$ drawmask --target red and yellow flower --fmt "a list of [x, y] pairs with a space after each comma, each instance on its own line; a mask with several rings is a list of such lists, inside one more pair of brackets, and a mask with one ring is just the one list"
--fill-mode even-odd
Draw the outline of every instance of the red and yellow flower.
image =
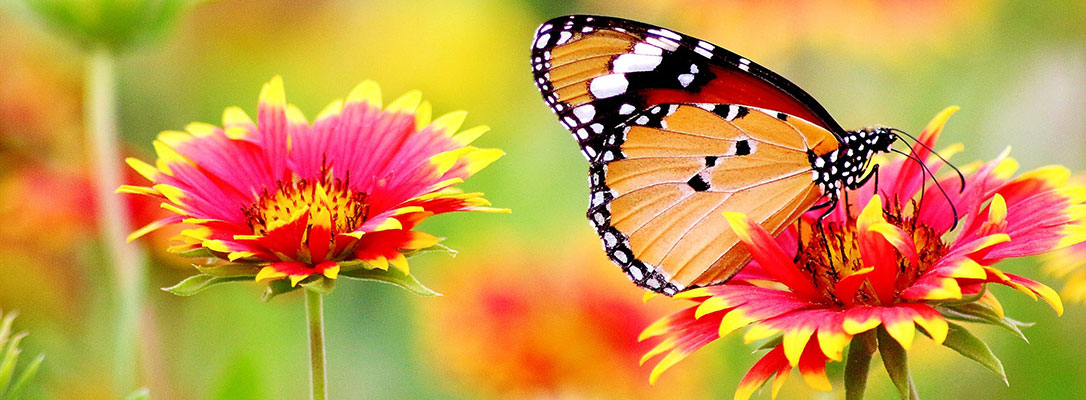
[[549, 398], [564, 399], [609, 398], [634, 399], [699, 399], [707, 396], [700, 390], [710, 384], [703, 364], [695, 360], [681, 369], [682, 373], [656, 386], [650, 386], [636, 361], [651, 345], [635, 341], [639, 332], [659, 314], [676, 309], [665, 303], [643, 304], [641, 292], [622, 275], [614, 273], [613, 266], [599, 250], [587, 229], [584, 237], [571, 238], [561, 250], [539, 249], [517, 239], [517, 235], [492, 235], [502, 245], [490, 245], [498, 254], [473, 253], [457, 257], [451, 268], [441, 269], [441, 283], [447, 295], [419, 309], [420, 343], [426, 360], [449, 379], [442, 380], [479, 398]]
[[[937, 116], [919, 138], [910, 155], [925, 163], [906, 159], [882, 163], [876, 197], [874, 180], [863, 188], [847, 193], [854, 207], [842, 205], [821, 221], [821, 210], [805, 214], [800, 232], [793, 228], [776, 238], [742, 214], [727, 213], [727, 219], [755, 259], [727, 284], [686, 291], [675, 297], [693, 300], [696, 304], [650, 325], [640, 338], [660, 338], [656, 347], [643, 356], [642, 362], [661, 356], [649, 379], [655, 381], [659, 374], [702, 346], [747, 326], [744, 338], [747, 343], [770, 338], [765, 347], [771, 350], [744, 376], [734, 397], [746, 400], [765, 382], [774, 378], [774, 396], [788, 372], [797, 367], [809, 387], [826, 391], [832, 387], [825, 371], [828, 361], [843, 361], [845, 348], [852, 343], [850, 353], [870, 359], [876, 332], [884, 361], [898, 356], [887, 351], [908, 351], [918, 330], [936, 341], [961, 352], [962, 337], [973, 336], [952, 321], [984, 322], [1016, 329], [1013, 320], [1004, 318], [1001, 304], [985, 286], [990, 283], [1008, 286], [1032, 297], [1046, 300], [1057, 313], [1063, 313], [1060, 297], [1051, 288], [1027, 278], [1004, 272], [992, 266], [1003, 259], [1041, 254], [1086, 240], [1086, 214], [1081, 203], [1086, 196], [1086, 187], [1068, 182], [1069, 173], [1064, 167], [1047, 167], [1014, 176], [1018, 164], [1004, 153], [991, 162], [969, 166], [962, 191], [957, 174], [945, 177], [925, 189], [925, 168], [935, 172], [945, 163], [925, 149], [934, 145], [948, 117], [957, 109], [949, 108]], [[953, 146], [943, 154], [957, 152], [961, 146]], [[1001, 375], [1002, 369], [987, 365]]]
[[286, 103], [282, 80], [277, 77], [263, 86], [255, 122], [238, 107], [225, 110], [222, 127], [199, 123], [188, 124], [185, 132], [166, 131], [153, 143], [159, 159], [152, 165], [130, 157], [128, 164], [151, 182], [150, 187], [124, 186], [118, 191], [155, 197], [174, 214], [139, 229], [131, 239], [168, 225], [182, 223], [189, 227], [176, 237], [170, 251], [180, 253], [208, 253], [231, 264], [225, 268], [200, 268], [207, 275], [234, 278], [250, 276], [258, 281], [299, 283], [330, 282], [346, 271], [389, 271], [390, 266], [404, 276], [410, 273], [404, 253], [435, 246], [440, 238], [412, 229], [429, 216], [456, 211], [506, 212], [492, 207], [479, 193], [464, 193], [454, 187], [504, 154], [501, 150], [476, 148], [468, 145], [489, 129], [481, 126], [457, 133], [467, 113], [453, 112], [431, 121], [431, 109], [418, 92], [409, 92], [382, 109], [380, 88], [370, 80], [359, 85], [343, 100], [334, 101], [310, 124], [298, 108]]

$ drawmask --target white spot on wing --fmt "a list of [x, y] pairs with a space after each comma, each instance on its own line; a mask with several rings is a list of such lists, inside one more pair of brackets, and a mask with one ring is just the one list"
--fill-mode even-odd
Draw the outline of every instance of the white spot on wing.
[[676, 40], [681, 40], [682, 38], [680, 35], [672, 31], [665, 29], [662, 28], [658, 29], [648, 29], [647, 32], [670, 38]]
[[648, 43], [666, 50], [671, 51], [676, 51], [678, 47], [678, 43], [666, 38], [658, 37], [648, 37], [644, 40]]
[[617, 73], [622, 73], [644, 71], [653, 71], [662, 61], [662, 56], [657, 56], [637, 54], [622, 54], [613, 61], [613, 71]]
[[541, 49], [545, 46], [550, 37], [550, 33], [545, 33], [538, 38], [535, 44], [535, 47]]
[[623, 115], [627, 115], [632, 113], [635, 109], [634, 105], [628, 104], [624, 104], [618, 109], [619, 114]]
[[587, 123], [594, 117], [595, 113], [595, 107], [591, 104], [584, 104], [573, 109], [573, 114], [583, 123]]
[[647, 55], [662, 55], [662, 49], [647, 43], [641, 43], [635, 44], [634, 49], [634, 53], [638, 54]]
[[745, 58], [740, 58], [738, 68], [744, 71], [749, 71], [749, 68], [750, 60]]
[[625, 93], [629, 83], [623, 74], [611, 74], [598, 77], [592, 80], [590, 84], [590, 91], [597, 99], [610, 98]]
[[731, 121], [735, 119], [738, 115], [739, 110], [738, 106], [733, 105], [729, 105], [728, 108], [728, 112], [725, 118], [727, 121]]
[[687, 87], [694, 79], [694, 75], [692, 74], [681, 74], [677, 77], [679, 82], [683, 87]]
[[572, 33], [568, 31], [562, 31], [561, 33], [560, 31], [559, 39], [556, 44], [559, 45], [565, 44], [572, 36]]

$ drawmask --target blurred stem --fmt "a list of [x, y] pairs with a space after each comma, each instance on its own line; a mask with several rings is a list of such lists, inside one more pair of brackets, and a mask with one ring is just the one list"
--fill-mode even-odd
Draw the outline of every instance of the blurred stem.
[[310, 343], [311, 378], [312, 400], [327, 400], [326, 390], [327, 382], [325, 370], [325, 359], [323, 305], [323, 299], [321, 294], [311, 290], [304, 290], [308, 321], [308, 327]]
[[86, 66], [84, 108], [85, 126], [89, 131], [91, 158], [95, 175], [95, 190], [100, 234], [105, 250], [106, 262], [112, 265], [116, 290], [116, 320], [113, 376], [116, 393], [128, 393], [137, 387], [138, 365], [138, 324], [141, 306], [141, 289], [144, 279], [143, 262], [144, 256], [138, 247], [126, 244], [126, 236], [132, 229], [123, 199], [114, 192], [122, 184], [123, 178], [117, 123], [115, 83], [116, 79], [114, 54], [103, 45], [92, 50]]

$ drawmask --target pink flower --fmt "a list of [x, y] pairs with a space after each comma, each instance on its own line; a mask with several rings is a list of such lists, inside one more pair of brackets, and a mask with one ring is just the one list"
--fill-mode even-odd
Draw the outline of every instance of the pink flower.
[[481, 126], [456, 133], [467, 113], [455, 112], [431, 121], [431, 109], [418, 92], [409, 92], [382, 110], [380, 89], [370, 80], [357, 86], [344, 101], [333, 101], [311, 125], [297, 108], [286, 103], [282, 80], [277, 77], [263, 87], [255, 123], [239, 107], [225, 110], [222, 127], [199, 123], [190, 124], [184, 132], [164, 131], [154, 143], [159, 158], [154, 166], [132, 158], [127, 163], [153, 183], [148, 187], [124, 186], [119, 191], [155, 197], [174, 214], [134, 232], [132, 239], [170, 224], [182, 223], [190, 227], [177, 236], [170, 251], [181, 253], [204, 251], [233, 265], [228, 269], [201, 268], [207, 275], [235, 277], [250, 276], [261, 282], [289, 280], [290, 286], [332, 279], [349, 271], [387, 271], [390, 265], [404, 275], [410, 273], [404, 253], [437, 245], [439, 238], [412, 228], [432, 215], [456, 211], [508, 211], [489, 207], [481, 193], [463, 193], [453, 187], [503, 155], [498, 149], [481, 149], [467, 145], [489, 129]]

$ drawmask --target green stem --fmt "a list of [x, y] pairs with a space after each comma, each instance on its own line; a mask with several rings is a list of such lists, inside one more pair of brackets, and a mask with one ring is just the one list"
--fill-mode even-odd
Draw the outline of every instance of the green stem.
[[90, 144], [90, 157], [95, 175], [95, 190], [100, 234], [105, 248], [105, 260], [113, 269], [113, 279], [116, 285], [116, 319], [114, 359], [114, 384], [118, 393], [129, 393], [136, 387], [138, 372], [138, 342], [139, 318], [142, 300], [140, 291], [144, 278], [143, 264], [144, 256], [139, 248], [126, 244], [126, 235], [132, 230], [124, 200], [114, 192], [123, 183], [123, 170], [117, 125], [115, 84], [116, 78], [114, 54], [104, 46], [93, 49], [86, 66], [86, 76], [84, 105], [85, 127], [88, 131]]
[[323, 311], [323, 299], [321, 294], [310, 290], [306, 289], [305, 294], [310, 344], [311, 378], [312, 400], [327, 400], [326, 390], [327, 382], [325, 370], [324, 326]]

